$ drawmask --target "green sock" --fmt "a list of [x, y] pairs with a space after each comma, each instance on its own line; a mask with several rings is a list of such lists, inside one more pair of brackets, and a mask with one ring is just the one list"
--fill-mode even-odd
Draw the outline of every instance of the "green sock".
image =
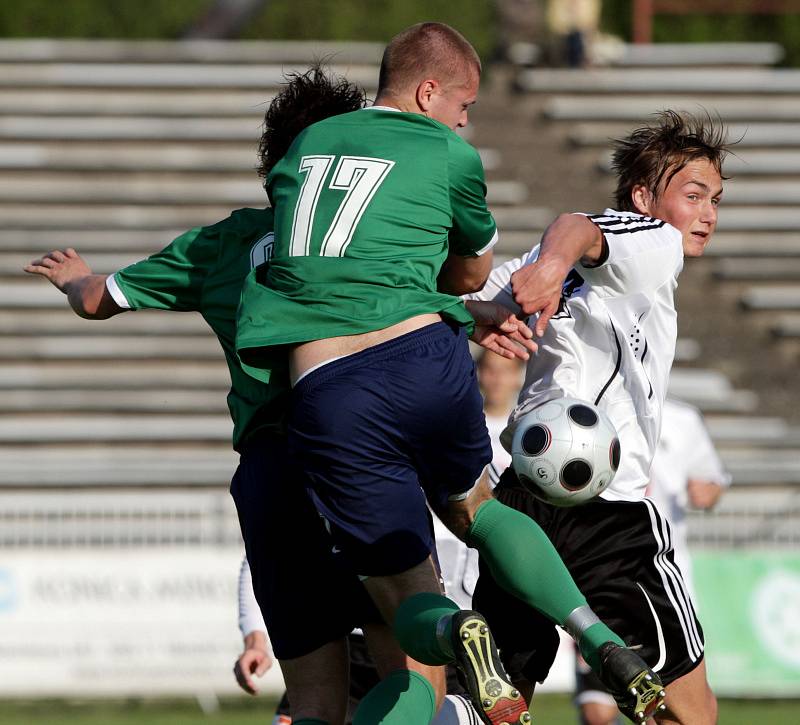
[[[488, 566], [494, 578], [502, 588], [542, 613], [563, 628], [570, 614], [579, 607], [587, 607], [586, 601], [554, 547], [538, 524], [526, 515], [495, 500], [489, 500], [479, 507], [467, 536], [467, 543], [477, 549], [483, 562]], [[596, 622], [581, 633], [579, 644], [584, 657], [594, 670], [597, 662], [597, 647], [609, 640], [624, 646], [621, 639], [602, 622]]]
[[422, 593], [409, 597], [398, 607], [394, 623], [394, 632], [402, 649], [416, 660], [429, 665], [443, 665], [453, 662], [453, 652], [449, 645], [450, 615], [459, 610], [458, 604], [442, 595], [431, 593]]
[[406, 725], [410, 723], [428, 725], [434, 717], [437, 709], [434, 689], [428, 680], [418, 673], [408, 670], [398, 670], [393, 672], [370, 690], [360, 703], [353, 718], [353, 725]]

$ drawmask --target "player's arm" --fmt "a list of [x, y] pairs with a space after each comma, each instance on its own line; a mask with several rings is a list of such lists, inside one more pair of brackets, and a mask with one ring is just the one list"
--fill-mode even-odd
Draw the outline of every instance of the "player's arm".
[[441, 291], [456, 295], [468, 294], [482, 289], [492, 269], [493, 263], [493, 248], [499, 238], [495, 222], [486, 204], [486, 187], [481, 160], [476, 150], [454, 134], [449, 139], [449, 185], [452, 226], [448, 240], [448, 254], [438, 279], [438, 286]]
[[526, 361], [539, 348], [533, 340], [533, 331], [509, 309], [495, 302], [467, 299], [465, 305], [475, 321], [475, 327], [470, 339], [478, 345], [509, 359], [518, 358]]
[[546, 229], [541, 242], [538, 258], [531, 264], [523, 266], [512, 275], [511, 282], [514, 299], [525, 314], [539, 314], [535, 328], [537, 336], [542, 336], [551, 316], [557, 311], [564, 281], [573, 266], [579, 262], [587, 266], [595, 265], [601, 262], [607, 252], [604, 237], [600, 229], [585, 216], [576, 214], [562, 214]]
[[241, 563], [239, 578], [239, 627], [243, 637], [243, 651], [235, 663], [233, 670], [237, 682], [242, 689], [249, 694], [254, 695], [258, 692], [253, 676], [261, 677], [270, 669], [273, 663], [270, 653], [265, 624], [254, 593], [249, 563], [246, 556]]
[[448, 294], [459, 296], [479, 291], [482, 289], [492, 269], [493, 261], [493, 254], [490, 250], [480, 256], [474, 257], [466, 257], [452, 254], [447, 257], [440, 272], [437, 282], [437, 286], [439, 290]]
[[106, 286], [107, 275], [93, 274], [90, 267], [74, 249], [69, 248], [63, 251], [55, 250], [33, 261], [24, 267], [24, 271], [45, 277], [58, 289], [65, 294], [72, 309], [80, 316], [87, 319], [106, 319], [125, 310], [114, 301]]
[[687, 492], [689, 503], [694, 509], [707, 510], [713, 508], [719, 500], [723, 492], [723, 486], [714, 481], [694, 478], [690, 478], [687, 482]]

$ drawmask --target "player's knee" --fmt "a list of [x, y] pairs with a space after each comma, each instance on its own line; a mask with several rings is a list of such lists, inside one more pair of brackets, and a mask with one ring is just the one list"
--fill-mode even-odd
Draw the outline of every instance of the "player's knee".
[[710, 687], [707, 687], [706, 705], [707, 717], [706, 722], [710, 725], [716, 725], [718, 718], [718, 702], [716, 697]]

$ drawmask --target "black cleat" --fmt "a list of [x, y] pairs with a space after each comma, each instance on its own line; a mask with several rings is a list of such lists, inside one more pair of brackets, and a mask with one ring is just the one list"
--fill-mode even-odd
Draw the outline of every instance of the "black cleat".
[[457, 666], [464, 679], [464, 684], [481, 719], [487, 725], [529, 725], [532, 721], [525, 702], [519, 691], [510, 683], [500, 660], [498, 652], [484, 617], [475, 611], [462, 610], [452, 615], [452, 644]]
[[635, 723], [643, 723], [658, 711], [664, 709], [665, 691], [660, 679], [632, 649], [620, 646], [608, 641], [600, 649], [601, 671], [598, 675], [614, 697], [621, 712]]

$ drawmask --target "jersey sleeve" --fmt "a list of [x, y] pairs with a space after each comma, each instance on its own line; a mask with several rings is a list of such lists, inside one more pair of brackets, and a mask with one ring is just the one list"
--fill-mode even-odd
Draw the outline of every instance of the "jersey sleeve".
[[497, 242], [499, 238], [495, 221], [486, 204], [486, 187], [482, 163], [476, 149], [453, 133], [448, 137], [449, 149], [448, 155], [450, 196], [453, 224], [449, 237], [450, 251], [459, 256], [479, 256], [489, 251]]
[[678, 230], [662, 220], [636, 215], [623, 216], [607, 215], [586, 215], [603, 233], [608, 252], [606, 258], [596, 266], [580, 266], [580, 274], [588, 280], [599, 295], [614, 295], [652, 292], [679, 274], [683, 264], [682, 236]]
[[118, 305], [126, 309], [159, 309], [179, 311], [195, 311], [199, 309], [204, 283], [210, 268], [216, 263], [219, 251], [218, 245], [210, 239], [210, 233], [207, 228], [196, 228], [182, 234], [162, 250], [145, 259], [135, 263], [118, 271], [107, 279], [107, 288]]
[[248, 561], [245, 555], [240, 568], [238, 594], [239, 616], [239, 628], [243, 638], [254, 631], [266, 632], [266, 626], [255, 596], [252, 583], [252, 576]]

